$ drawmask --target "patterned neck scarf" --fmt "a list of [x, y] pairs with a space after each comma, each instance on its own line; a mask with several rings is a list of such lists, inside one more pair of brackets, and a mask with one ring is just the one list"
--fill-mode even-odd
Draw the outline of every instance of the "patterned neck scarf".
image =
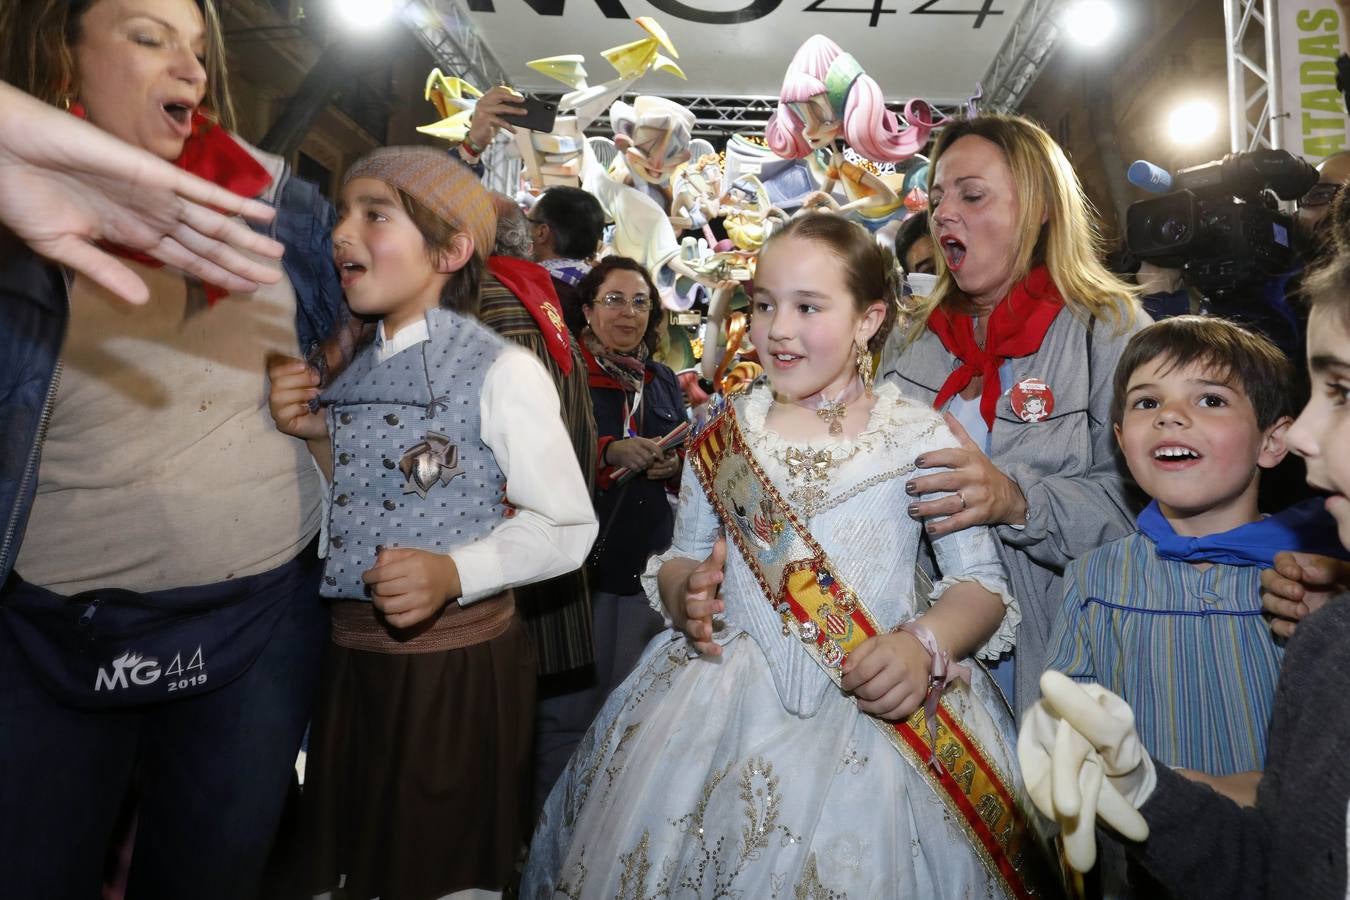
[[552, 258], [538, 262], [554, 277], [573, 287], [577, 285], [592, 267], [585, 259]]
[[594, 357], [602, 370], [622, 386], [626, 393], [635, 394], [641, 391], [645, 380], [646, 362], [650, 352], [644, 343], [640, 343], [634, 351], [628, 352], [614, 351], [605, 347], [587, 324], [581, 335], [584, 346]]

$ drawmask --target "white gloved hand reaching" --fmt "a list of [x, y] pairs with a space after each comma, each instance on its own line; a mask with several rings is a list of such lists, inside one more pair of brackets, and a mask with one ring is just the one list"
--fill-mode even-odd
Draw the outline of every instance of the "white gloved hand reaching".
[[1035, 805], [1045, 815], [1060, 824], [1068, 863], [1080, 873], [1090, 870], [1096, 861], [1095, 822], [1099, 819], [1129, 840], [1142, 841], [1148, 837], [1148, 826], [1138, 810], [1156, 787], [1156, 772], [1134, 726], [1134, 714], [1125, 700], [1095, 684], [1081, 685], [1053, 670], [1043, 673], [1040, 683], [1043, 697], [1026, 712], [1018, 738], [1018, 756], [1027, 788]]

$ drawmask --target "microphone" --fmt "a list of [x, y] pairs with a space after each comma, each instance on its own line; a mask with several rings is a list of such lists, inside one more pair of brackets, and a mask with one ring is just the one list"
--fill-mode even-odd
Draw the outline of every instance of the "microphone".
[[1164, 169], [1145, 160], [1137, 160], [1129, 168], [1127, 172], [1127, 180], [1135, 186], [1152, 193], [1167, 193], [1173, 189], [1173, 176]]

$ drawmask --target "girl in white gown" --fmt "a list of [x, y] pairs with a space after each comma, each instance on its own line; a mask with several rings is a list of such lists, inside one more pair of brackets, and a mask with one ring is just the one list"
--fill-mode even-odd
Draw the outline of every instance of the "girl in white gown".
[[[754, 287], [752, 336], [770, 381], [733, 401], [745, 448], [791, 515], [745, 509], [730, 492], [713, 503], [693, 471], [684, 473], [672, 548], [650, 562], [643, 581], [653, 604], [674, 627], [652, 641], [634, 673], [611, 695], [547, 801], [524, 872], [522, 897], [971, 898], [1041, 895], [1031, 885], [1041, 848], [1023, 833], [1021, 801], [1016, 780], [1014, 723], [995, 686], [978, 666], [942, 690], [961, 658], [1010, 650], [1019, 615], [987, 529], [974, 527], [932, 541], [942, 574], [929, 596], [915, 596], [915, 567], [922, 527], [906, 514], [918, 456], [957, 444], [938, 413], [902, 398], [891, 384], [870, 390], [870, 354], [883, 343], [895, 317], [895, 278], [890, 260], [863, 230], [835, 216], [813, 215], [795, 220], [762, 251]], [[805, 529], [829, 563], [821, 585], [847, 585], [875, 619], [877, 635], [853, 644], [841, 666], [821, 661], [841, 620], [817, 629], [764, 591], [784, 524]], [[945, 745], [919, 724], [920, 746], [905, 752], [891, 728], [922, 707], [931, 690], [962, 728], [971, 756]], [[950, 796], [965, 789], [970, 810]], [[688, 457], [697, 470], [697, 445]]]

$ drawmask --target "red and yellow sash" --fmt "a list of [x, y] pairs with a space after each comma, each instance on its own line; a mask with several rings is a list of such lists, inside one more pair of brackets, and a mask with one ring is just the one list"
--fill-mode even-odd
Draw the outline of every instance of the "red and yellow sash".
[[[846, 585], [821, 548], [767, 478], [747, 447], [731, 404], [697, 438], [688, 457], [693, 470], [768, 599], [782, 618], [784, 635], [799, 642], [837, 685], [841, 680], [840, 667], [848, 654], [865, 640], [883, 632], [861, 599]], [[961, 722], [947, 697], [938, 706], [936, 744], [927, 741], [928, 725], [922, 707], [904, 722], [871, 717], [897, 751], [927, 780], [965, 832], [975, 852], [1015, 898], [1053, 897], [1059, 893], [1047, 859], [1008, 786], [1009, 782]]]

